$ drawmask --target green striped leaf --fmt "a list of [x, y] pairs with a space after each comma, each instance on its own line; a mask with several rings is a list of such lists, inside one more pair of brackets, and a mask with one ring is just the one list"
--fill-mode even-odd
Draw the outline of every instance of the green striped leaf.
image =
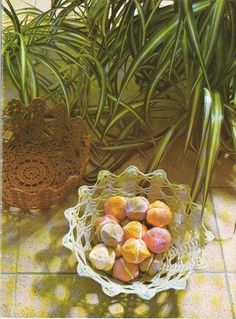
[[210, 90], [210, 84], [207, 73], [206, 69], [201, 50], [201, 47], [198, 34], [194, 17], [192, 5], [192, 1], [190, 0], [186, 0], [181, 2], [183, 6], [183, 11], [185, 14], [186, 22], [190, 36], [190, 39], [197, 55], [203, 73], [208, 87]]
[[207, 158], [206, 173], [204, 186], [203, 193], [203, 204], [205, 205], [209, 189], [212, 174], [214, 165], [219, 151], [221, 138], [221, 130], [223, 118], [223, 110], [222, 99], [219, 93], [220, 92], [213, 92], [213, 99], [210, 125], [209, 132], [209, 143], [207, 146]]
[[34, 58], [45, 66], [48, 70], [52, 72], [52, 73], [56, 78], [60, 84], [65, 100], [65, 101], [67, 108], [68, 114], [70, 114], [70, 108], [68, 95], [66, 86], [65, 85], [63, 79], [60, 74], [57, 70], [57, 68], [46, 58], [45, 57], [38, 54], [34, 53]]

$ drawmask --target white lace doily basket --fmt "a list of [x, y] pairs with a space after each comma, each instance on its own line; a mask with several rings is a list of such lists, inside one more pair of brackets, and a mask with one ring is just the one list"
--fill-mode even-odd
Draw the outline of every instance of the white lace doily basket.
[[[136, 294], [141, 298], [149, 300], [158, 292], [172, 288], [177, 290], [181, 289], [185, 289], [187, 279], [191, 273], [206, 266], [206, 262], [202, 255], [203, 248], [213, 239], [213, 234], [204, 227], [202, 220], [202, 207], [192, 202], [190, 195], [190, 190], [188, 186], [184, 185], [171, 184], [168, 180], [166, 174], [163, 170], [156, 170], [148, 174], [144, 174], [138, 170], [135, 166], [130, 166], [119, 175], [113, 174], [106, 170], [100, 171], [96, 184], [92, 186], [80, 186], [78, 193], [78, 204], [74, 207], [66, 210], [65, 215], [69, 223], [69, 231], [63, 239], [63, 245], [73, 251], [76, 256], [78, 262], [77, 271], [79, 275], [89, 277], [99, 283], [106, 294], [110, 296], [114, 296], [121, 293], [132, 294]], [[105, 200], [110, 197], [118, 195], [127, 197], [138, 196], [145, 196], [151, 202], [158, 200], [163, 200], [170, 208], [173, 214], [173, 218], [171, 223], [168, 228], [172, 236], [172, 244], [169, 250], [163, 255], [162, 262], [162, 266], [156, 275], [152, 276], [145, 275], [129, 283], [124, 283], [115, 279], [109, 274], [98, 271], [92, 267], [87, 257], [88, 253], [92, 248], [95, 237], [95, 227], [96, 219], [104, 214], [103, 208]]]

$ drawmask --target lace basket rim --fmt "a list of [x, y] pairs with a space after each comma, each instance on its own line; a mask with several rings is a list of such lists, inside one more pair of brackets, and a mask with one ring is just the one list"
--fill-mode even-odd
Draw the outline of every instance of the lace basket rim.
[[[159, 169], [147, 174], [143, 173], [134, 165], [129, 165], [124, 171], [117, 175], [105, 170], [100, 171], [96, 183], [92, 186], [88, 186], [84, 185], [79, 188], [78, 192], [79, 202], [75, 207], [69, 208], [64, 212], [64, 214], [69, 223], [69, 232], [63, 237], [62, 243], [65, 247], [71, 250], [76, 256], [78, 262], [77, 271], [79, 276], [84, 277], [89, 277], [100, 284], [104, 293], [110, 296], [114, 296], [122, 293], [139, 295], [138, 296], [143, 299], [150, 300], [158, 292], [170, 289], [180, 290], [185, 289], [189, 276], [197, 270], [206, 268], [207, 263], [202, 254], [202, 248], [198, 257], [198, 262], [196, 266], [185, 274], [185, 276], [177, 281], [172, 281], [163, 287], [155, 287], [144, 289], [144, 285], [139, 283], [139, 281], [134, 282], [132, 289], [127, 288], [126, 284], [116, 284], [116, 289], [110, 289], [110, 286], [105, 281], [101, 279], [104, 276], [98, 274], [95, 270], [93, 270], [95, 277], [93, 277], [86, 271], [86, 267], [83, 263], [75, 249], [73, 241], [73, 230], [76, 225], [76, 221], [74, 217], [74, 210], [79, 207], [86, 204], [86, 198], [84, 201], [84, 195], [86, 197], [87, 191], [99, 185], [100, 181], [104, 179], [104, 177], [110, 176], [118, 178], [126, 174], [138, 174], [144, 177], [163, 176], [169, 185], [174, 185], [185, 190], [190, 197], [190, 186], [183, 184], [174, 184], [170, 183], [164, 170]], [[205, 241], [203, 247], [203, 248], [215, 238], [211, 231], [207, 230], [203, 222], [201, 224], [204, 234]], [[195, 203], [190, 199], [191, 202], [198, 211], [202, 211], [202, 206]]]

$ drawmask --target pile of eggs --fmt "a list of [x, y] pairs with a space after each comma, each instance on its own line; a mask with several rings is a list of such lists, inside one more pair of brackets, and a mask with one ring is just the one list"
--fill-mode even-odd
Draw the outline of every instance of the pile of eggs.
[[156, 275], [162, 264], [162, 253], [168, 250], [171, 244], [171, 236], [169, 232], [165, 227], [171, 222], [172, 214], [168, 206], [160, 200], [150, 204], [145, 197], [138, 196], [129, 198], [125, 198], [121, 196], [115, 196], [107, 199], [104, 205], [105, 215], [101, 217], [97, 218], [95, 234], [100, 244], [95, 245], [90, 252], [88, 257], [94, 268], [107, 272], [111, 272], [113, 277], [122, 281], [128, 282], [136, 278], [142, 273], [147, 273], [151, 275]]

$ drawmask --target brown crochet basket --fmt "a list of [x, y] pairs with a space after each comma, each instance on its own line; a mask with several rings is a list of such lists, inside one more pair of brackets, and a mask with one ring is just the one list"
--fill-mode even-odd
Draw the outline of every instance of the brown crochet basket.
[[78, 184], [83, 176], [88, 160], [90, 145], [90, 138], [85, 131], [82, 119], [78, 117], [73, 118], [69, 117], [64, 104], [59, 104], [49, 110], [45, 102], [39, 98], [35, 98], [29, 106], [26, 106], [17, 99], [12, 99], [5, 108], [3, 113], [3, 202], [7, 205], [21, 208], [22, 209], [40, 209], [47, 208], [65, 199]]

